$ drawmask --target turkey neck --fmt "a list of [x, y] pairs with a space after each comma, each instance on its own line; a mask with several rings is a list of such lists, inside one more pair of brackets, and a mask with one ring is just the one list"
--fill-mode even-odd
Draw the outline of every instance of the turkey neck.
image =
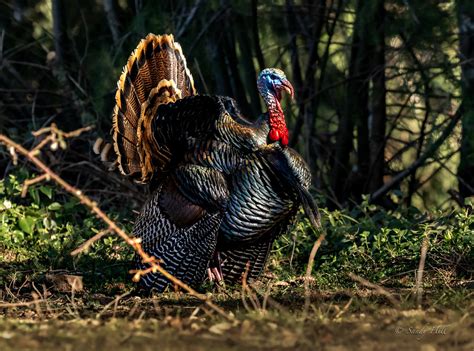
[[258, 88], [259, 92], [263, 99], [266, 105], [268, 112], [268, 122], [270, 129], [268, 136], [269, 139], [274, 142], [279, 141], [281, 142], [282, 146], [288, 146], [289, 136], [284, 114], [279, 100], [276, 95], [276, 92], [272, 91], [265, 85], [261, 85], [259, 84]]

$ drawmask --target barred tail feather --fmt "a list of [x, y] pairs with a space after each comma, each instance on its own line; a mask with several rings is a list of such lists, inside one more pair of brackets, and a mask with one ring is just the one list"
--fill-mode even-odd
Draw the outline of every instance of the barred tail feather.
[[267, 239], [258, 242], [247, 244], [239, 248], [227, 249], [220, 252], [222, 263], [222, 270], [225, 283], [233, 284], [240, 283], [245, 273], [248, 280], [256, 279], [260, 276], [264, 269], [274, 241], [274, 239], [286, 232], [293, 226], [296, 219], [296, 213], [297, 209], [293, 209], [286, 220], [277, 224], [267, 235]]
[[159, 105], [174, 102], [178, 99], [196, 94], [193, 78], [188, 68], [180, 44], [175, 42], [172, 35], [158, 35], [150, 34], [142, 40], [130, 56], [117, 84], [116, 103], [113, 114], [113, 129], [114, 149], [117, 156], [118, 166], [123, 174], [142, 182], [147, 182], [153, 174], [157, 161], [152, 158], [153, 152], [157, 147], [149, 130], [151, 122]]
[[267, 241], [261, 242], [236, 249], [224, 251], [220, 252], [222, 263], [222, 269], [224, 281], [229, 284], [237, 284], [241, 282], [243, 276], [246, 275], [248, 280], [256, 279], [262, 272], [264, 268], [271, 248], [274, 240], [269, 240]]
[[[199, 219], [194, 218], [194, 222], [183, 225], [177, 225], [161, 207], [160, 204], [164, 198], [170, 197], [169, 200], [176, 199], [177, 194], [171, 193], [169, 189], [160, 186], [152, 197], [147, 203], [143, 209], [134, 226], [134, 235], [141, 239], [142, 247], [148, 254], [160, 260], [161, 264], [166, 271], [190, 286], [197, 288], [204, 279], [206, 270], [216, 246], [218, 229], [223, 216], [219, 213], [202, 213]], [[140, 282], [141, 286], [146, 290], [154, 289], [162, 293], [170, 283], [162, 274], [152, 272], [145, 275]], [[136, 269], [145, 269], [149, 267], [137, 255], [136, 260]], [[186, 207], [180, 199], [176, 201], [182, 209]]]

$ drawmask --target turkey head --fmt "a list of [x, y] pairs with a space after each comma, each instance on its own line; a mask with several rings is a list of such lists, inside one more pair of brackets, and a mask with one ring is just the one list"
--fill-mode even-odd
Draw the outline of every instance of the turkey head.
[[285, 92], [289, 93], [292, 98], [294, 98], [294, 89], [282, 70], [274, 68], [268, 68], [261, 71], [258, 77], [257, 86], [259, 92], [265, 102], [268, 110], [270, 130], [268, 136], [271, 141], [274, 142], [280, 141], [282, 146], [288, 146], [289, 136], [283, 111], [281, 105], [282, 93]]

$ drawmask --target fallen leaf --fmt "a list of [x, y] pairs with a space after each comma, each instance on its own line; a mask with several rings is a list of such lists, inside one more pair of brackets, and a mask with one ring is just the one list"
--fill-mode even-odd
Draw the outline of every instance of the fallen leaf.
[[227, 322], [222, 322], [212, 326], [209, 328], [209, 332], [220, 335], [224, 334], [227, 331], [231, 328], [232, 328], [232, 324], [231, 324]]
[[79, 292], [83, 291], [83, 280], [82, 276], [73, 275], [65, 274], [46, 274], [46, 279], [53, 284], [53, 289], [60, 292]]

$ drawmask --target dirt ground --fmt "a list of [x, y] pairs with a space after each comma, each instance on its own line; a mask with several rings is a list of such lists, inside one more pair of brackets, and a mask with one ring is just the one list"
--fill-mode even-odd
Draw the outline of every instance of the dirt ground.
[[231, 317], [227, 319], [211, 311], [198, 300], [182, 294], [167, 294], [151, 298], [138, 297], [127, 293], [114, 297], [101, 294], [84, 294], [77, 296], [66, 294], [53, 294], [47, 297], [35, 295], [36, 301], [24, 297], [8, 303], [0, 303], [0, 350], [238, 350], [242, 349], [259, 350], [325, 350], [336, 351], [353, 350], [419, 350], [424, 351], [447, 350], [474, 350], [474, 330], [472, 293], [466, 293], [450, 306], [445, 306], [442, 294], [429, 301], [420, 309], [414, 309], [408, 298], [398, 306], [394, 306], [379, 296], [372, 296], [367, 291], [339, 292], [319, 292], [314, 294], [308, 307], [304, 309], [304, 298], [296, 292], [286, 291], [284, 295], [272, 297], [247, 296], [243, 300], [239, 291], [232, 294], [215, 294], [211, 297]]

